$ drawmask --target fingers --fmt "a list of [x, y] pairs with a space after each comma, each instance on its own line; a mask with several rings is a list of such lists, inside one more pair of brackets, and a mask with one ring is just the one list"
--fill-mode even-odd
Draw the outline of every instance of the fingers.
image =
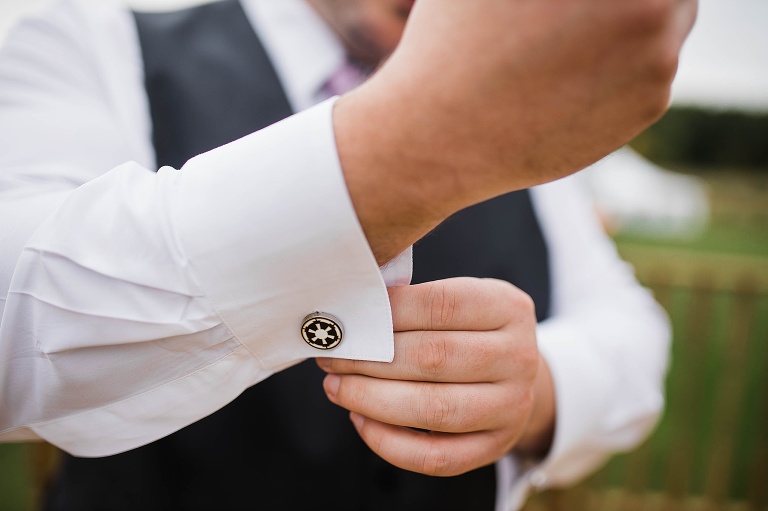
[[535, 313], [531, 299], [515, 287], [503, 282], [490, 279], [459, 278], [390, 290], [395, 336], [395, 358], [391, 364], [335, 359], [318, 359], [318, 365], [330, 373], [322, 383], [331, 402], [349, 410], [359, 424], [358, 431], [368, 445], [384, 459], [402, 468], [432, 475], [454, 475], [492, 462], [505, 454], [523, 434], [532, 411], [533, 390], [539, 359], [535, 336]]
[[505, 452], [509, 449], [500, 436], [492, 432], [481, 432], [456, 435], [447, 433], [423, 432], [382, 423], [353, 413], [350, 417], [362, 439], [378, 455], [390, 463], [400, 468], [433, 476], [449, 476], [458, 475], [468, 471], [494, 462], [498, 457], [498, 452]]
[[467, 383], [472, 382], [491, 382], [509, 378], [511, 373], [522, 376], [529, 372], [537, 355], [535, 336], [531, 330], [518, 331], [497, 330], [489, 332], [408, 331], [395, 334], [395, 355], [392, 363], [385, 363], [339, 359], [322, 358], [317, 360], [319, 366], [326, 372], [344, 374], [359, 374], [380, 378], [414, 381]]
[[324, 382], [325, 391], [332, 402], [349, 410], [385, 423], [442, 432], [461, 433], [497, 429], [507, 425], [518, 415], [527, 416], [532, 400], [530, 386], [510, 387], [488, 383], [466, 384], [450, 384], [418, 383], [394, 380], [385, 380], [356, 375], [329, 375]]
[[497, 381], [515, 375], [519, 378], [533, 377], [529, 374], [531, 367], [536, 367], [538, 356], [535, 334], [535, 313], [532, 300], [525, 294], [510, 284], [491, 279], [458, 278], [389, 290], [395, 327], [395, 356], [392, 364], [335, 359], [318, 359], [319, 366], [328, 372], [347, 374], [356, 373], [380, 378], [432, 382], [486, 382]]
[[533, 303], [527, 295], [509, 283], [492, 279], [465, 278], [448, 279], [409, 286], [398, 287], [389, 289], [390, 302], [392, 307], [393, 325], [396, 332], [415, 330], [467, 330], [483, 331], [501, 328], [517, 316], [530, 312], [533, 308]]

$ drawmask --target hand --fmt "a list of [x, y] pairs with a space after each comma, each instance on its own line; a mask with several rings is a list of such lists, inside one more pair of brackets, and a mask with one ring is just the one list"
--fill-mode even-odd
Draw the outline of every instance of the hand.
[[496, 195], [553, 180], [582, 169], [625, 143], [665, 112], [681, 46], [694, 21], [697, 0], [417, 0], [400, 43], [390, 59], [373, 78], [338, 102], [334, 116], [338, 149], [353, 203], [379, 263], [387, 261], [453, 212]]
[[494, 462], [516, 447], [527, 452], [542, 454], [548, 449], [554, 426], [554, 394], [549, 374], [538, 353], [535, 334], [536, 323], [533, 304], [526, 294], [506, 282], [489, 279], [460, 278], [390, 289], [395, 335], [395, 358], [391, 364], [337, 359], [318, 359], [318, 365], [329, 373], [323, 384], [330, 401], [351, 411], [351, 418], [363, 440], [379, 456], [400, 468], [426, 474], [443, 476], [456, 475]]

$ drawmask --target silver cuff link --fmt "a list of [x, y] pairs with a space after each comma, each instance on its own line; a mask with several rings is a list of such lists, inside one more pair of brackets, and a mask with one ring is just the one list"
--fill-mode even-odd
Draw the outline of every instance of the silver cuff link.
[[322, 350], [329, 350], [334, 348], [340, 344], [343, 336], [343, 332], [341, 322], [330, 314], [319, 312], [313, 312], [305, 317], [302, 322], [301, 331], [302, 337], [308, 344], [314, 348]]

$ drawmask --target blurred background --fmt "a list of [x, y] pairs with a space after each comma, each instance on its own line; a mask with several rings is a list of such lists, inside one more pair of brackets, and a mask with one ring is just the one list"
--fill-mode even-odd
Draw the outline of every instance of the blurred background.
[[[652, 289], [671, 317], [674, 330], [667, 410], [659, 427], [641, 449], [615, 457], [599, 472], [575, 488], [545, 492], [532, 498], [525, 511], [560, 510], [630, 510], [768, 511], [768, 241], [768, 0], [700, 0], [700, 18], [684, 49], [670, 112], [621, 150], [583, 173], [604, 223], [625, 259], [634, 264], [640, 280]], [[47, 473], [55, 464], [55, 451], [41, 444], [19, 445], [0, 444], [0, 511], [34, 510]], [[47, 0], [0, 0], [0, 42], [16, 20], [44, 7]], [[138, 9], [161, 10], [203, 2], [196, 0], [129, 0], [129, 4]]]

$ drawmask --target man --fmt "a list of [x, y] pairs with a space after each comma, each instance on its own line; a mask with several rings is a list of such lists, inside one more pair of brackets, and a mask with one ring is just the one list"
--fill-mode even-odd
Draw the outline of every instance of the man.
[[[507, 493], [517, 469], [506, 453], [540, 456], [548, 450], [554, 422], [553, 396], [546, 363], [537, 355], [530, 302], [514, 289], [496, 282], [459, 280], [390, 292], [398, 341], [392, 345], [388, 300], [372, 260], [385, 264], [450, 213], [480, 200], [574, 171], [625, 140], [662, 111], [677, 52], [694, 14], [691, 2], [652, 2], [615, 7], [614, 2], [581, 2], [556, 9], [547, 2], [525, 8], [492, 1], [451, 5], [423, 0], [416, 6], [401, 45], [373, 79], [335, 104], [330, 132], [331, 107], [328, 103], [254, 135], [191, 160], [180, 173], [167, 168], [154, 175], [131, 163], [105, 171], [131, 159], [152, 166], [151, 130], [158, 150], [157, 105], [143, 95], [140, 47], [128, 14], [109, 5], [87, 8], [69, 1], [10, 39], [0, 64], [8, 108], [3, 130], [4, 212], [25, 213], [4, 230], [8, 298], [3, 317], [3, 436], [10, 440], [43, 437], [78, 455], [101, 456], [132, 449], [166, 435], [224, 406], [246, 388], [318, 351], [297, 336], [298, 326], [315, 311], [344, 338], [328, 355], [353, 360], [388, 361], [396, 353], [393, 365], [328, 362], [325, 388], [333, 401], [349, 409], [363, 439], [383, 458], [402, 468], [438, 475], [459, 474], [499, 460], [497, 505], [514, 505], [520, 499]], [[559, 454], [556, 437], [552, 459], [573, 458], [554, 480], [583, 472], [610, 449], [638, 438], [659, 408], [657, 386], [664, 343], [662, 333], [645, 354], [652, 377], [640, 380], [642, 407], [614, 407], [621, 397], [599, 400], [587, 415], [588, 434]], [[313, 2], [354, 58], [374, 62], [394, 47], [411, 6], [386, 1]], [[615, 367], [608, 374], [596, 372], [580, 392], [617, 384], [616, 375], [636, 376], [637, 368]], [[419, 366], [418, 361], [434, 342], [460, 347], [444, 363]], [[169, 471], [141, 460], [125, 473], [153, 469], [142, 481], [166, 489]], [[603, 338], [597, 334], [582, 369], [616, 363], [592, 360]], [[269, 3], [244, 4], [262, 38], [259, 14]], [[438, 334], [437, 339], [408, 348], [413, 331]], [[403, 282], [402, 256], [388, 268], [391, 284]], [[186, 480], [186, 505], [192, 506], [201, 487]], [[558, 429], [573, 432], [566, 424], [578, 411], [558, 414]], [[646, 297], [630, 291], [632, 306], [650, 307]], [[237, 471], [237, 488], [248, 490], [249, 473]], [[595, 424], [603, 416], [618, 428], [607, 433]], [[621, 359], [636, 361], [634, 348], [623, 347]], [[479, 331], [473, 342], [461, 342], [466, 331]], [[458, 382], [467, 393], [442, 391]], [[433, 395], [421, 408], [412, 397]], [[193, 446], [202, 450], [208, 437], [203, 434]], [[589, 406], [563, 398], [564, 406]], [[224, 452], [211, 444], [213, 460]], [[489, 361], [504, 360], [502, 372]], [[257, 438], [264, 451], [270, 439]]]

